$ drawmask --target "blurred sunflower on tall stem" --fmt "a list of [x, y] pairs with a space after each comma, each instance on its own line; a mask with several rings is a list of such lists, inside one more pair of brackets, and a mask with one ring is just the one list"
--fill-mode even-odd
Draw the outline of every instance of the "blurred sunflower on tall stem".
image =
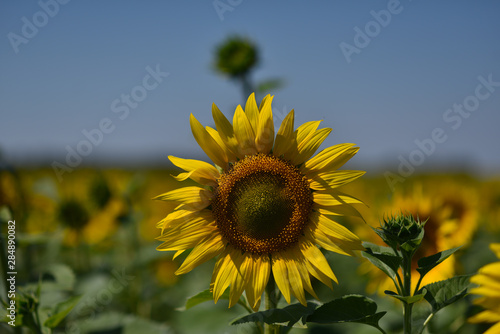
[[154, 199], [177, 202], [179, 206], [156, 225], [162, 230], [159, 240], [163, 241], [158, 250], [176, 252], [174, 258], [187, 250], [192, 249], [175, 274], [185, 274], [208, 259], [217, 258], [210, 286], [216, 303], [230, 286], [229, 307], [235, 306], [245, 290], [247, 309], [259, 310], [262, 293], [266, 292], [266, 309], [276, 308], [279, 296], [278, 289], [289, 304], [293, 294], [302, 305], [307, 305], [305, 290], [317, 299], [311, 280], [311, 275], [332, 289], [331, 281], [338, 281], [318, 245], [327, 250], [353, 256], [355, 251], [364, 249], [359, 238], [334, 218], [345, 215], [359, 215], [353, 204], [360, 204], [360, 200], [341, 192], [337, 188], [362, 176], [363, 171], [337, 170], [359, 151], [355, 144], [340, 144], [325, 149], [312, 157], [332, 130], [328, 128], [318, 129], [320, 121], [307, 122], [294, 130], [294, 110], [288, 114], [275, 134], [271, 104], [274, 96], [267, 95], [258, 107], [254, 94], [250, 94], [244, 109], [237, 106], [232, 125], [214, 103], [211, 107], [216, 129], [202, 126], [194, 116], [190, 116], [191, 129], [197, 142], [216, 166], [201, 161], [168, 156], [172, 163], [185, 171], [174, 178], [180, 181], [191, 179], [200, 185], [184, 187], [159, 195]]

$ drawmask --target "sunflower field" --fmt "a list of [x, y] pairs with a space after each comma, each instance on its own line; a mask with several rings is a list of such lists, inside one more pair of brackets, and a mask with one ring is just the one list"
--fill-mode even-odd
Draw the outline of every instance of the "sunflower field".
[[[243, 314], [259, 310], [261, 290], [256, 292], [245, 291], [247, 296], [260, 294], [250, 307], [239, 299], [244, 287], [236, 296], [222, 288], [215, 305], [209, 288], [216, 261], [213, 257], [197, 264], [197, 270], [177, 272], [189, 256], [182, 247], [161, 247], [162, 222], [170, 213], [179, 211], [178, 202], [153, 200], [156, 196], [196, 185], [192, 178], [182, 177], [178, 168], [156, 170], [150, 169], [135, 170], [82, 168], [65, 175], [64, 182], [59, 182], [52, 169], [14, 169], [4, 166], [0, 173], [0, 200], [2, 227], [2, 262], [4, 277], [1, 284], [2, 314], [1, 333], [52, 333], [261, 333], [263, 325], [249, 320], [233, 322]], [[486, 267], [461, 298], [429, 319], [426, 331], [430, 333], [482, 333], [498, 319], [498, 271], [487, 265], [498, 260], [489, 245], [500, 240], [500, 179], [482, 179], [466, 174], [423, 174], [410, 177], [392, 191], [383, 175], [367, 175], [341, 187], [342, 191], [365, 204], [353, 204], [360, 215], [339, 215], [335, 221], [365, 242], [383, 245], [374, 230], [384, 220], [399, 213], [409, 213], [425, 222], [425, 236], [417, 252], [420, 257], [459, 247], [456, 252], [426, 276], [421, 285], [445, 280], [454, 276], [469, 277]], [[401, 305], [383, 293], [394, 288], [393, 283], [354, 248], [349, 251], [328, 252], [325, 246], [321, 249], [338, 282], [329, 289], [321, 275], [310, 270], [311, 278], [303, 281], [305, 293], [290, 286], [291, 291], [286, 292], [279, 286], [287, 300], [281, 299], [275, 306], [285, 307], [290, 303], [323, 303], [352, 294], [365, 295], [378, 304], [378, 311], [386, 312], [379, 325], [391, 333], [402, 332]], [[378, 333], [376, 328], [348, 321], [329, 324], [295, 321], [291, 333]], [[430, 305], [420, 302], [415, 304], [414, 323], [425, 322]], [[478, 303], [479, 297], [495, 275], [497, 279], [490, 288], [497, 297]], [[7, 297], [15, 294], [15, 317], [9, 317]], [[8, 240], [15, 240], [15, 247], [7, 248]], [[190, 236], [181, 231], [179, 235], [185, 240]], [[254, 264], [254, 268], [261, 272], [267, 270]], [[16, 326], [7, 325], [13, 318]], [[163, 252], [156, 249], [176, 250]], [[188, 243], [185, 249], [194, 247]]]

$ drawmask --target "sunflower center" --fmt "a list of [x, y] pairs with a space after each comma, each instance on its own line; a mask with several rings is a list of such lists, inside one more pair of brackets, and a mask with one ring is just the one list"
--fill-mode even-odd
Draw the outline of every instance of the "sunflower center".
[[245, 158], [236, 163], [229, 171], [223, 174], [219, 180], [212, 204], [212, 210], [218, 227], [225, 238], [231, 245], [244, 251], [255, 253], [270, 253], [282, 250], [297, 242], [308, 222], [312, 204], [311, 192], [306, 178], [298, 169], [287, 162], [271, 155], [257, 154]]
[[287, 195], [285, 183], [275, 176], [264, 173], [259, 173], [251, 176], [242, 181], [231, 195], [231, 200], [234, 201], [234, 206], [238, 227], [240, 231], [253, 238], [260, 239], [275, 237], [284, 229], [290, 220], [293, 210], [293, 200]]

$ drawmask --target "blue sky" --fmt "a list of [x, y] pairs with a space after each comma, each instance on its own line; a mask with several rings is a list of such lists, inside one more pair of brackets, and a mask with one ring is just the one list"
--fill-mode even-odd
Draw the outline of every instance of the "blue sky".
[[[190, 134], [189, 114], [193, 113], [204, 125], [212, 125], [211, 105], [214, 101], [230, 119], [236, 105], [243, 102], [239, 86], [214, 72], [211, 65], [215, 46], [231, 34], [245, 35], [256, 42], [261, 50], [261, 64], [252, 76], [255, 82], [270, 78], [283, 78], [287, 85], [275, 92], [274, 107], [278, 115], [295, 108], [297, 125], [310, 120], [323, 119], [323, 125], [334, 130], [323, 146], [346, 142], [357, 143], [362, 148], [352, 163], [359, 169], [396, 171], [404, 159], [418, 170], [439, 166], [445, 170], [465, 166], [478, 172], [500, 171], [499, 132], [500, 80], [500, 1], [333, 1], [329, 2], [222, 0], [214, 3], [227, 11], [216, 10], [213, 1], [67, 1], [59, 0], [23, 1], [5, 0], [0, 5], [0, 114], [0, 150], [7, 161], [16, 164], [29, 161], [64, 162], [69, 148], [74, 149], [86, 138], [82, 131], [92, 132], [104, 120], [106, 131], [80, 163], [103, 162], [110, 164], [150, 162], [166, 162], [169, 153], [186, 158], [203, 154]], [[128, 113], [113, 111], [126, 105], [119, 99], [134, 92], [140, 99]], [[152, 77], [145, 81], [151, 89], [144, 90], [144, 78], [155, 69], [164, 74], [156, 86]], [[358, 47], [356, 52], [346, 57], [340, 45]], [[453, 105], [465, 105], [460, 112]], [[355, 35], [361, 30], [365, 38]]]

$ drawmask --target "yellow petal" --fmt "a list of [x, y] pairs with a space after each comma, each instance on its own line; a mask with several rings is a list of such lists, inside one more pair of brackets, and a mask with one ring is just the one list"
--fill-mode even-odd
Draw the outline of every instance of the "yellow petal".
[[297, 143], [299, 144], [303, 141], [310, 135], [315, 132], [321, 122], [322, 121], [310, 121], [300, 125], [297, 129]]
[[248, 98], [245, 107], [245, 112], [255, 134], [256, 132], [257, 134], [257, 130], [259, 127], [259, 110], [257, 104], [256, 105], [255, 93], [252, 93]]
[[273, 154], [278, 157], [285, 155], [292, 145], [296, 146], [297, 145], [294, 141], [295, 137], [294, 136], [294, 110], [292, 109], [282, 122], [280, 127], [277, 133], [273, 150]]
[[318, 228], [328, 235], [338, 239], [345, 240], [349, 242], [361, 242], [358, 236], [345, 227], [334, 221], [320, 214], [314, 214], [312, 218], [318, 225], [317, 226]]
[[259, 306], [261, 297], [263, 293], [268, 282], [271, 269], [271, 265], [269, 257], [267, 254], [263, 255], [253, 254], [253, 267], [248, 285], [252, 287], [249, 291], [248, 287], [246, 291], [250, 305], [254, 311], [257, 311]]
[[321, 206], [314, 203], [313, 205], [313, 209], [321, 214], [328, 216], [350, 216], [357, 217], [361, 219], [365, 222], [366, 222], [363, 217], [359, 212], [359, 211], [350, 205], [348, 204], [332, 206]]
[[498, 322], [484, 332], [483, 334], [499, 334], [500, 332], [500, 316], [498, 313], [494, 313], [496, 314], [492, 315], [492, 318], [496, 319], [495, 321], [491, 321], [489, 322], [494, 322]]
[[234, 132], [239, 144], [238, 147], [238, 156], [252, 155], [257, 153], [255, 146], [255, 135], [251, 125], [246, 115], [239, 104], [235, 112], [233, 119], [233, 126]]
[[[306, 240], [300, 244], [300, 250], [305, 258], [311, 266], [315, 268], [314, 273], [309, 270], [313, 276], [317, 278], [326, 285], [332, 288], [330, 279], [331, 280], [338, 282], [336, 277], [326, 259], [320, 250], [310, 241]], [[327, 279], [327, 284], [325, 281], [325, 276]], [[318, 274], [321, 273], [322, 275]]]
[[494, 252], [498, 259], [499, 258], [500, 260], [500, 243], [494, 243], [490, 244], [490, 249]]
[[231, 278], [234, 270], [234, 264], [230, 256], [231, 250], [229, 246], [219, 258], [216, 263], [213, 274], [212, 278], [213, 288], [214, 300], [215, 304], [229, 286], [231, 282]]
[[297, 156], [292, 159], [292, 163], [295, 165], [299, 165], [301, 164], [312, 156], [327, 137], [330, 134], [331, 130], [330, 128], [324, 128], [316, 131], [307, 137], [302, 141], [298, 143], [298, 152]]
[[192, 211], [182, 210], [177, 210], [170, 213], [164, 218], [159, 222], [157, 223], [156, 227], [164, 229], [170, 222], [176, 220], [176, 219], [185, 217], [192, 213]]
[[316, 243], [325, 249], [329, 251], [335, 252], [339, 254], [350, 256], [354, 256], [355, 254], [349, 249], [345, 249], [341, 247], [340, 248], [341, 243], [340, 241], [328, 236], [327, 234], [326, 234], [319, 229], [315, 231], [314, 235], [314, 239]]
[[192, 159], [184, 159], [172, 156], [169, 156], [169, 160], [176, 166], [185, 170], [188, 173], [182, 173], [177, 176], [173, 177], [179, 181], [183, 181], [188, 178], [190, 178], [196, 182], [205, 185], [209, 185], [213, 186], [217, 185], [217, 178], [219, 177], [219, 173], [215, 167], [205, 162]]
[[178, 219], [169, 223], [166, 227], [166, 231], [156, 239], [159, 240], [165, 240], [174, 239], [185, 233], [190, 230], [196, 230], [208, 226], [215, 227], [215, 222], [212, 217], [206, 217], [200, 216], [196, 215], [187, 217], [184, 219]]
[[356, 198], [342, 193], [337, 191], [330, 191], [326, 192], [320, 191], [313, 191], [313, 201], [318, 204], [322, 206], [332, 206], [348, 204], [363, 204], [363, 202]]
[[358, 178], [365, 174], [367, 172], [361, 171], [342, 170], [340, 171], [327, 172], [316, 174], [310, 175], [310, 185], [311, 189], [318, 190], [327, 190], [338, 187], [353, 181]]
[[311, 283], [310, 276], [307, 265], [306, 264], [307, 260], [301, 252], [299, 248], [300, 247], [293, 247], [291, 250], [295, 259], [299, 259], [297, 260], [296, 261], [296, 267], [300, 274], [304, 289], [316, 299], [319, 300], [319, 299], [314, 290]]
[[227, 161], [226, 155], [224, 151], [221, 147], [194, 116], [191, 113], [190, 118], [190, 122], [193, 135], [198, 144], [212, 161], [221, 168], [226, 169]]
[[197, 266], [219, 255], [224, 249], [225, 245], [222, 239], [221, 235], [216, 235], [210, 238], [203, 241], [194, 248], [186, 258], [179, 269], [174, 273], [177, 275], [183, 274], [188, 272]]
[[211, 197], [213, 196], [212, 192], [200, 187], [194, 186], [189, 187], [184, 187], [176, 189], [154, 197], [154, 199], [166, 201], [174, 201], [179, 202], [183, 204], [187, 204], [198, 207], [199, 211], [209, 205]]
[[[351, 158], [360, 148], [352, 148], [356, 144], [346, 143], [344, 144], [340, 144], [329, 147], [323, 150], [309, 160], [305, 162], [302, 169], [305, 173], [309, 173], [318, 172], [322, 171], [332, 164], [341, 161], [345, 162]], [[333, 170], [332, 168], [329, 169]]]
[[[469, 322], [473, 323], [492, 322], [496, 322], [500, 321], [500, 314], [489, 310], [485, 310], [469, 318], [468, 319]], [[496, 331], [498, 332], [490, 332], [493, 334], [493, 333], [497, 334], [500, 332]]]
[[185, 180], [190, 179], [202, 185], [210, 186], [214, 187], [217, 186], [217, 181], [214, 180], [210, 178], [206, 178], [203, 172], [194, 170], [194, 171], [189, 172], [181, 173], [176, 176], [172, 175], [173, 178], [180, 182]]
[[269, 94], [265, 96], [262, 100], [259, 107], [259, 111], [261, 111], [267, 100], [267, 99], [271, 98], [271, 95]]
[[290, 303], [291, 298], [287, 267], [285, 261], [282, 256], [278, 253], [272, 253], [272, 270], [273, 276], [278, 287], [287, 302]]
[[197, 170], [204, 174], [205, 177], [215, 180], [219, 177], [219, 173], [215, 167], [210, 164], [206, 162], [193, 159], [185, 159], [169, 155], [168, 157], [171, 162], [176, 166], [188, 172], [195, 170]]
[[174, 260], [183, 253], [184, 253], [185, 250], [179, 250], [174, 254], [172, 259]]
[[224, 152], [225, 156], [225, 160], [229, 162], [233, 162], [236, 161], [236, 156], [225, 144], [221, 138], [220, 135], [217, 130], [214, 129], [208, 126], [206, 126], [206, 130], [215, 141], [221, 148]]
[[237, 156], [238, 148], [238, 141], [234, 134], [233, 127], [224, 115], [218, 108], [214, 103], [212, 106], [212, 114], [217, 130], [219, 136], [226, 147], [231, 151], [233, 155]]
[[[291, 290], [293, 294], [299, 301], [302, 305], [307, 306], [306, 300], [305, 298], [305, 294], [300, 273], [297, 267], [298, 264], [296, 259], [292, 259], [285, 256], [285, 263], [287, 268], [288, 274], [288, 279]], [[287, 252], [284, 253], [287, 254]]]
[[479, 273], [495, 277], [500, 281], [500, 262], [494, 262], [496, 263], [491, 263], [484, 266], [479, 270]]
[[[209, 235], [217, 231], [216, 227], [212, 226], [205, 226], [198, 229], [192, 229], [184, 233], [179, 237], [168, 240], [163, 243], [157, 247], [157, 250], [166, 251], [176, 251], [188, 249], [193, 248]], [[156, 239], [160, 239], [160, 237]]]
[[259, 125], [257, 129], [256, 134], [255, 144], [258, 152], [268, 154], [273, 147], [274, 139], [274, 125], [271, 105], [273, 98], [272, 96], [267, 99], [260, 112], [259, 117]]
[[246, 278], [248, 267], [248, 261], [246, 261], [247, 255], [242, 253], [240, 250], [235, 250], [231, 252], [231, 258], [234, 264], [235, 269], [232, 274], [229, 301], [229, 308], [235, 305], [239, 300], [245, 288]]

